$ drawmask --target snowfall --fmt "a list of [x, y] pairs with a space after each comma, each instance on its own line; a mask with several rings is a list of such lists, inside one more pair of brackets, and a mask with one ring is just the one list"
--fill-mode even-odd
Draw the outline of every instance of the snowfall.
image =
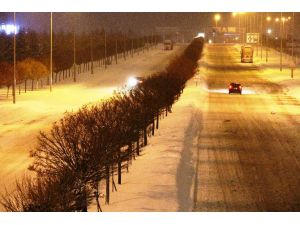
[[[202, 122], [201, 117], [197, 116], [201, 110], [201, 102], [208, 96], [208, 90], [205, 81], [205, 51], [199, 63], [199, 67], [194, 78], [189, 80], [185, 89], [179, 100], [173, 105], [171, 113], [160, 121], [160, 127], [149, 140], [149, 144], [143, 148], [140, 156], [133, 160], [128, 172], [124, 171], [121, 185], [117, 185], [117, 191], [111, 192], [110, 204], [105, 204], [104, 198], [100, 198], [102, 211], [132, 211], [137, 212], [151, 211], [193, 211], [193, 200], [195, 181], [195, 172], [198, 129]], [[12, 104], [11, 98], [6, 100], [6, 89], [0, 89], [0, 192], [3, 192], [5, 185], [8, 189], [12, 189], [16, 178], [23, 177], [30, 162], [29, 151], [36, 143], [36, 136], [40, 130], [46, 131], [50, 128], [52, 123], [60, 119], [66, 111], [75, 111], [83, 105], [103, 99], [112, 95], [114, 90], [124, 85], [129, 75], [146, 76], [163, 69], [174, 56], [180, 53], [184, 46], [176, 46], [175, 51], [163, 51], [161, 45], [142, 54], [136, 55], [132, 58], [128, 57], [126, 61], [122, 60], [116, 65], [109, 66], [106, 70], [102, 67], [97, 67], [93, 76], [88, 72], [78, 75], [78, 83], [72, 83], [71, 79], [55, 84], [52, 93], [46, 88], [17, 95], [17, 104]], [[263, 58], [260, 57], [260, 52], [254, 57], [254, 64], [260, 68], [258, 75], [277, 83], [283, 86], [286, 93], [300, 99], [300, 73], [297, 68], [294, 72], [294, 78], [290, 79], [290, 57], [284, 54], [283, 60], [284, 68], [281, 72], [279, 68], [279, 53], [273, 50], [269, 50], [269, 61], [265, 63], [265, 49], [263, 49]], [[97, 211], [95, 202], [89, 207], [89, 211]], [[103, 183], [101, 191], [105, 195]]]

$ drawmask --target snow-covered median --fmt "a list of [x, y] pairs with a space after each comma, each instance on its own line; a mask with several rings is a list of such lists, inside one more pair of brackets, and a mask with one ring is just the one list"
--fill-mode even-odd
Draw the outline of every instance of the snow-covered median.
[[[195, 162], [198, 132], [200, 131], [201, 114], [200, 107], [206, 95], [199, 83], [196, 87], [195, 78], [188, 82], [183, 94], [177, 102], [173, 105], [171, 114], [161, 120], [159, 129], [155, 131], [155, 135], [149, 139], [149, 144], [142, 149], [141, 155], [134, 160], [129, 168], [129, 173], [125, 173], [122, 177], [123, 184], [117, 186], [118, 191], [111, 194], [110, 205], [105, 205], [104, 198], [101, 198], [101, 206], [103, 211], [136, 211], [140, 212], [147, 211], [151, 212], [156, 211], [191, 211], [193, 207], [193, 192], [195, 172]], [[95, 203], [90, 206], [89, 211], [96, 211], [96, 205]], [[105, 194], [104, 185], [100, 191]]]

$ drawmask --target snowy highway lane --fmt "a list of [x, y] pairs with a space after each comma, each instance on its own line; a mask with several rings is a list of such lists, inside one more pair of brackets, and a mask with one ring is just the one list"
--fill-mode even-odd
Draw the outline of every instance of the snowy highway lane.
[[110, 97], [113, 93], [113, 90], [124, 85], [128, 77], [133, 75], [144, 76], [163, 70], [173, 57], [181, 52], [185, 45], [176, 45], [174, 51], [166, 51], [162, 50], [163, 45], [158, 46], [142, 53], [127, 57], [126, 61], [119, 59], [119, 63], [116, 66], [114, 63], [105, 70], [104, 67], [96, 67], [93, 75], [88, 72], [79, 74], [77, 78], [77, 83], [73, 83], [71, 77], [54, 85], [52, 94], [47, 88], [31, 91], [17, 95], [17, 102], [14, 106], [11, 99], [6, 100], [6, 89], [0, 89], [0, 193], [4, 192], [4, 184], [9, 191], [13, 190], [15, 186], [15, 179], [22, 177], [27, 170], [30, 163], [29, 152], [34, 146], [36, 142], [36, 138], [40, 130], [46, 131], [51, 127], [52, 123], [60, 119], [66, 111], [75, 111], [80, 107], [86, 104]]
[[[208, 94], [201, 107], [202, 124], [198, 139], [197, 166], [194, 196], [194, 211], [300, 211], [300, 102], [296, 98], [285, 93], [280, 85], [263, 78], [264, 70], [252, 69], [256, 66], [239, 63], [239, 50], [232, 45], [207, 45], [205, 51], [201, 70], [205, 78]], [[230, 82], [238, 82], [252, 91], [251, 94], [241, 95], [230, 95], [225, 91]]]

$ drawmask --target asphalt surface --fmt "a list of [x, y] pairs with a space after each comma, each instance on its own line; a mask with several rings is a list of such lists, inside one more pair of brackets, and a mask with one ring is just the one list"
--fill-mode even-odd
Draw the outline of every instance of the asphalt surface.
[[[203, 104], [202, 118], [203, 122], [199, 132], [197, 162], [197, 180], [194, 195], [194, 211], [300, 211], [300, 102], [294, 98], [285, 94], [282, 88], [278, 85], [265, 80], [257, 74], [264, 72], [254, 64], [241, 64], [238, 50], [230, 45], [211, 45], [206, 47], [202, 66], [205, 72], [207, 85], [209, 93]], [[236, 94], [228, 94], [228, 85], [232, 82], [241, 83], [244, 87], [242, 95]]]

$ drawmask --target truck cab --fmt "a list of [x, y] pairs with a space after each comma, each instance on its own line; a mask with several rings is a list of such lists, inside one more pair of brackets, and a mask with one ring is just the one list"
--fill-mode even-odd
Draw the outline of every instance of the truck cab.
[[173, 50], [173, 42], [170, 40], [165, 40], [164, 43], [164, 50]]
[[241, 63], [253, 63], [253, 54], [254, 50], [252, 46], [250, 45], [242, 45], [241, 48]]

